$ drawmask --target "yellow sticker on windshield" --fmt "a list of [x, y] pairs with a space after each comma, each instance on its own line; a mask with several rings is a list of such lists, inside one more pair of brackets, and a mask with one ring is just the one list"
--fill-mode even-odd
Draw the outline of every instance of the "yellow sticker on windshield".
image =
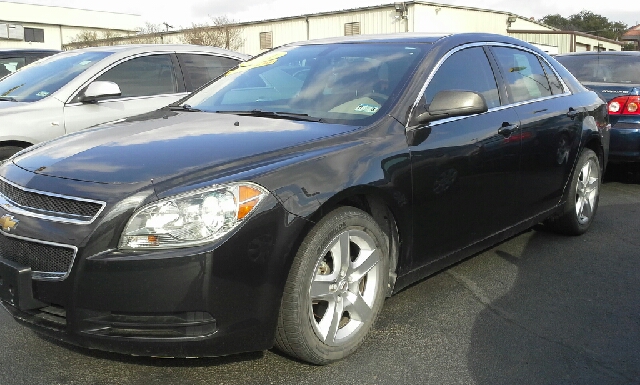
[[225, 76], [235, 73], [241, 73], [253, 68], [271, 65], [275, 63], [280, 57], [285, 56], [288, 52], [275, 52], [275, 53], [263, 55], [254, 59], [244, 62], [239, 64], [238, 68], [228, 71]]

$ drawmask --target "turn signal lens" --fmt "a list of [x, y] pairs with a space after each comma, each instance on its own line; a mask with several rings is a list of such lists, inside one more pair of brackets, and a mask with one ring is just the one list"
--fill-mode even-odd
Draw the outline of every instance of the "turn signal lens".
[[640, 96], [621, 96], [615, 98], [609, 102], [608, 107], [609, 114], [614, 115], [640, 115]]

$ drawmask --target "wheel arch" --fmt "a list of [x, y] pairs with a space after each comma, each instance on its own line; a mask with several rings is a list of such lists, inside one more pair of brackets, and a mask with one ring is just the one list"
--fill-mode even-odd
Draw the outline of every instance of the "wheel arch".
[[601, 174], [604, 174], [606, 167], [605, 152], [602, 143], [600, 139], [597, 135], [592, 135], [594, 136], [589, 137], [581, 150], [581, 153], [586, 148], [590, 149], [596, 153], [600, 162]]
[[390, 195], [381, 189], [369, 186], [355, 186], [337, 193], [320, 205], [320, 207], [307, 218], [310, 222], [302, 235], [304, 237], [314, 224], [333, 210], [339, 207], [348, 206], [357, 208], [369, 214], [380, 227], [388, 239], [389, 259], [389, 284], [386, 295], [390, 296], [393, 291], [397, 276], [398, 266], [400, 265], [403, 246], [410, 231], [410, 221], [402, 215], [401, 208]]
[[11, 146], [15, 146], [25, 148], [33, 145], [34, 144], [26, 141], [12, 140], [7, 140], [5, 141], [0, 141], [0, 147]]

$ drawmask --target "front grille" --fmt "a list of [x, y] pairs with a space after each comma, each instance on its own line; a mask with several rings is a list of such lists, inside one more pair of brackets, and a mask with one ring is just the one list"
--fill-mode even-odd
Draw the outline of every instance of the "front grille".
[[75, 216], [87, 218], [93, 218], [100, 212], [104, 204], [97, 202], [51, 195], [22, 188], [12, 184], [0, 178], [0, 193], [8, 200], [25, 210], [31, 209], [37, 211], [47, 213], [57, 213], [69, 216]]
[[0, 236], [0, 257], [31, 268], [35, 278], [39, 278], [60, 279], [65, 277], [70, 270], [75, 256], [76, 250], [70, 246], [63, 246], [37, 242], [7, 235], [3, 233]]

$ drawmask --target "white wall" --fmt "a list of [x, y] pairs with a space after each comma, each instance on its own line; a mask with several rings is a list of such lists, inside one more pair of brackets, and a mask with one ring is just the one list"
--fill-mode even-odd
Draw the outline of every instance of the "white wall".
[[0, 23], [17, 24], [30, 28], [36, 28], [44, 30], [44, 42], [27, 42], [19, 40], [0, 39], [0, 48], [32, 48], [61, 49], [62, 45], [69, 42], [80, 32], [87, 30], [99, 32], [108, 31], [123, 34], [137, 30], [142, 24], [141, 16], [137, 15], [86, 10], [52, 6], [46, 6], [7, 2], [0, 1]]

